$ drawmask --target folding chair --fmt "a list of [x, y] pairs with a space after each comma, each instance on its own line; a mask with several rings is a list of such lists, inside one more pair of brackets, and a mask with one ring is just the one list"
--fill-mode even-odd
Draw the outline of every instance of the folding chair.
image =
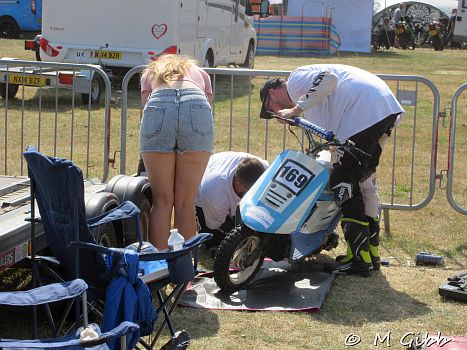
[[[124, 322], [108, 332], [102, 333], [97, 324], [88, 324], [85, 317], [83, 327], [77, 330], [74, 334], [58, 338], [24, 340], [10, 339], [4, 339], [0, 338], [0, 349], [22, 349], [29, 348], [44, 349], [48, 348], [71, 349], [80, 349], [92, 347], [101, 350], [109, 349], [107, 342], [120, 337], [121, 349], [124, 350], [129, 346], [133, 346], [136, 344], [127, 344], [126, 337], [134, 333], [139, 333], [139, 326], [130, 322]], [[27, 291], [13, 292], [0, 292], [0, 305], [21, 306], [35, 306], [48, 304], [65, 300], [70, 300], [79, 303], [78, 299], [82, 297], [85, 302], [86, 296], [87, 284], [81, 279], [76, 279], [69, 282], [51, 284]], [[82, 301], [83, 310], [83, 314], [87, 314], [87, 303]]]
[[[95, 302], [94, 307], [103, 313], [104, 320], [102, 328], [104, 333], [124, 321], [132, 321], [140, 326], [140, 336], [150, 335], [157, 315], [163, 313], [164, 319], [152, 340], [148, 343], [140, 339], [140, 344], [146, 348], [152, 348], [166, 324], [173, 339], [177, 335], [170, 316], [187, 286], [194, 276], [194, 271], [191, 253], [202, 243], [211, 238], [211, 234], [199, 234], [184, 243], [183, 249], [176, 251], [158, 251], [149, 244], [141, 241], [139, 210], [133, 203], [127, 201], [111, 211], [93, 219], [86, 220], [84, 201], [84, 183], [81, 170], [68, 160], [43, 155], [31, 146], [24, 154], [28, 167], [28, 172], [31, 182], [31, 201], [36, 199], [47, 242], [54, 255], [64, 267], [69, 276], [74, 273], [89, 284], [89, 299]], [[97, 245], [89, 229], [112, 221], [132, 218], [136, 220], [137, 236], [140, 241], [127, 248], [107, 248]], [[158, 308], [154, 311], [150, 291], [155, 291], [159, 302]], [[161, 290], [170, 284], [174, 285], [172, 292], [164, 298]], [[119, 339], [110, 344], [111, 349], [119, 344]], [[32, 214], [31, 221], [35, 220]]]

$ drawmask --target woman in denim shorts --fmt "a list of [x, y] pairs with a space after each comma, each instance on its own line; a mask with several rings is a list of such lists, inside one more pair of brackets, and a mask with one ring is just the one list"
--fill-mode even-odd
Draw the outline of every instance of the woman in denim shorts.
[[185, 57], [176, 55], [163, 55], [149, 65], [143, 73], [141, 80], [141, 97], [145, 105], [140, 127], [140, 149], [152, 191], [152, 207], [150, 221], [150, 241], [159, 249], [166, 249], [171, 225], [172, 209], [174, 213], [174, 225], [187, 240], [196, 234], [195, 207], [195, 196], [213, 148], [214, 129], [211, 105], [212, 91], [209, 75], [196, 65], [196, 62]]

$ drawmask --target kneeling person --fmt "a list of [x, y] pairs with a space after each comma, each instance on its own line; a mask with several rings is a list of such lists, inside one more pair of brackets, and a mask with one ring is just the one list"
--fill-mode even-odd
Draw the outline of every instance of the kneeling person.
[[210, 232], [214, 234], [213, 239], [208, 242], [210, 246], [218, 245], [222, 240], [235, 226], [235, 215], [237, 206], [243, 196], [261, 175], [269, 165], [267, 161], [248, 153], [240, 152], [222, 152], [211, 155], [198, 190], [195, 203], [199, 232]]

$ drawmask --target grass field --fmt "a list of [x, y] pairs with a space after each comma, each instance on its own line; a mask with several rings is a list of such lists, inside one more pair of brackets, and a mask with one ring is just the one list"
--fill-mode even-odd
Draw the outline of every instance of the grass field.
[[[467, 218], [453, 210], [447, 202], [445, 192], [446, 179], [437, 183], [434, 197], [425, 208], [415, 211], [390, 211], [391, 233], [382, 233], [381, 252], [383, 258], [389, 258], [390, 265], [368, 279], [338, 276], [319, 314], [204, 311], [180, 308], [175, 319], [178, 327], [190, 330], [193, 349], [344, 349], [346, 336], [353, 333], [361, 337], [361, 342], [353, 348], [371, 349], [376, 335], [391, 332], [391, 348], [403, 348], [399, 341], [407, 332], [414, 332], [406, 340], [427, 332], [467, 336], [466, 304], [444, 300], [439, 297], [437, 288], [450, 276], [467, 268]], [[441, 94], [440, 110], [450, 107], [450, 100], [456, 89], [467, 81], [467, 51], [446, 50], [441, 52], [425, 49], [407, 51], [395, 50], [368, 54], [346, 53], [327, 58], [257, 57], [255, 69], [290, 70], [300, 65], [316, 63], [338, 63], [354, 65], [375, 73], [413, 75], [421, 76], [433, 81]], [[429, 160], [431, 152], [431, 135], [432, 117], [429, 112], [432, 107], [427, 101], [431, 93], [422, 87], [420, 91], [421, 102], [416, 126], [406, 117], [398, 130], [400, 164], [411, 160], [411, 133], [414, 129], [419, 140], [414, 157], [416, 181], [421, 186], [407, 189], [410, 179], [403, 173], [397, 175], [399, 180], [395, 198], [399, 202], [419, 201], [426, 196]], [[467, 207], [467, 176], [465, 154], [467, 146], [467, 92], [459, 100], [455, 156], [455, 197], [462, 206]], [[230, 108], [230, 98], [216, 96], [216, 152], [227, 149], [229, 132], [226, 117]], [[438, 173], [447, 167], [449, 142], [448, 128], [449, 120], [445, 120], [446, 127], [440, 124], [438, 147]], [[0, 57], [8, 56], [34, 60], [34, 53], [23, 51], [21, 41], [0, 40]], [[414, 265], [415, 253], [426, 251], [445, 256], [446, 266], [439, 268], [420, 267]], [[0, 335], [5, 336], [23, 334], [24, 319], [10, 316], [0, 321]], [[128, 137], [129, 167], [134, 167], [137, 160], [138, 118], [134, 117], [129, 127], [132, 131]], [[139, 116], [139, 95], [136, 84], [130, 91], [129, 116]], [[245, 95], [235, 96], [234, 109], [244, 114]], [[253, 139], [253, 153], [261, 149], [262, 134]], [[1, 275], [12, 284], [19, 284], [14, 272]], [[234, 138], [240, 141], [245, 135], [240, 123]], [[381, 193], [384, 201], [390, 198], [389, 190], [382, 185]], [[270, 152], [270, 158], [278, 153], [282, 145], [278, 142]], [[203, 265], [209, 270], [211, 262], [207, 255], [202, 254]], [[253, 80], [253, 94], [258, 95], [260, 83]], [[92, 159], [94, 168], [100, 167], [100, 154]], [[251, 106], [255, 117], [260, 105], [257, 100]], [[341, 244], [330, 256], [343, 252], [345, 244]], [[26, 99], [34, 101], [38, 97], [29, 91]], [[14, 101], [12, 115], [21, 105], [18, 101]], [[119, 124], [117, 120], [112, 127], [113, 132], [118, 133]], [[379, 177], [384, 181], [390, 175], [382, 171]], [[382, 167], [388, 166], [390, 159], [384, 157]], [[275, 135], [281, 135], [282, 130], [274, 126]], [[78, 110], [78, 121], [81, 113], [85, 119], [86, 111]], [[0, 135], [4, 134], [4, 124], [0, 124]], [[99, 123], [90, 131], [98, 133]], [[0, 99], [0, 111], [4, 110], [4, 102]], [[64, 131], [68, 121], [62, 120]], [[234, 144], [234, 149], [240, 148], [242, 144]], [[28, 113], [33, 114], [35, 109], [29, 108]], [[70, 108], [64, 108], [63, 113], [68, 113]], [[78, 136], [87, 135], [88, 129]], [[54, 115], [44, 116], [53, 120]], [[120, 113], [115, 106], [114, 114]], [[5, 146], [0, 140], [0, 149]], [[11, 147], [19, 148], [17, 143]], [[408, 115], [413, 111], [409, 108]]]

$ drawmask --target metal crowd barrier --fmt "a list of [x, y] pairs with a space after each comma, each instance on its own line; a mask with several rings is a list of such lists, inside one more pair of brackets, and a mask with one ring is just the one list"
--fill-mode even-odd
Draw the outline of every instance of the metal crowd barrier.
[[[109, 170], [111, 82], [106, 73], [97, 65], [54, 63], [8, 59], [0, 59], [0, 66], [0, 141], [0, 175], [25, 175], [27, 170], [21, 153], [31, 144], [46, 154], [70, 159], [80, 166], [85, 178], [98, 177], [104, 182], [108, 177]], [[101, 95], [99, 106], [105, 109], [99, 108], [91, 104], [97, 93]], [[103, 158], [95, 159], [95, 153], [101, 154]], [[77, 98], [77, 94], [82, 94], [83, 101]]]
[[[139, 156], [139, 124], [144, 106], [140, 98], [139, 85], [139, 75], [145, 66], [134, 67], [122, 79], [121, 102], [121, 116], [111, 122], [110, 113], [118, 106], [111, 106], [111, 82], [105, 72], [98, 66], [80, 64], [63, 64], [2, 59], [0, 63], [0, 91], [5, 95], [0, 101], [0, 175], [25, 175], [26, 171], [22, 156], [25, 146], [34, 145], [45, 153], [74, 160], [83, 170], [84, 178], [98, 177], [103, 181], [107, 180], [110, 171], [123, 174], [135, 174]], [[438, 89], [430, 80], [419, 76], [378, 75], [385, 80], [401, 102], [406, 111], [401, 123], [395, 129], [385, 149], [379, 169], [378, 182], [385, 217], [389, 215], [389, 210], [417, 210], [427, 205], [434, 196], [437, 171], [438, 136], [440, 101]], [[215, 151], [246, 151], [271, 161], [284, 148], [306, 147], [302, 134], [291, 135], [285, 126], [272, 121], [265, 121], [258, 118], [260, 106], [259, 90], [265, 80], [274, 77], [287, 77], [290, 71], [206, 68], [212, 79], [213, 91], [213, 108], [216, 130]], [[465, 215], [466, 210], [456, 201], [453, 188], [457, 176], [454, 159], [456, 127], [459, 107], [456, 102], [467, 85], [462, 85], [452, 99], [452, 116], [450, 136], [447, 193], [449, 203], [457, 211]], [[76, 100], [76, 95], [85, 91], [91, 92], [93, 79], [68, 80], [70, 92], [65, 93], [61, 83], [54, 83], [62, 72], [68, 73], [68, 77], [80, 76], [86, 71], [100, 77], [105, 91], [103, 105], [94, 106], [89, 103], [83, 106]], [[109, 165], [116, 162], [111, 157], [110, 143], [111, 139], [115, 154], [120, 151], [119, 169], [112, 170]], [[19, 89], [15, 98], [8, 96], [12, 85], [17, 85]]]
[[[465, 139], [459, 139], [458, 145], [460, 146], [460, 150], [456, 149], [456, 126], [463, 125], [458, 117], [461, 117], [460, 111], [464, 111], [464, 119], [467, 112], [467, 95], [465, 92], [467, 89], [467, 82], [457, 89], [453, 96], [451, 106], [451, 118], [450, 125], [449, 144], [448, 165], [446, 193], [449, 204], [458, 212], [465, 215], [467, 214], [467, 210], [466, 206], [467, 202], [465, 197], [466, 189], [464, 186], [462, 189], [462, 183], [457, 186], [461, 189], [455, 192], [464, 194], [463, 202], [461, 202], [461, 198], [455, 198], [453, 192], [456, 186], [454, 186], [454, 179], [463, 180], [465, 186], [465, 168], [461, 166], [455, 167], [457, 158], [458, 161], [465, 159], [465, 146], [462, 149], [462, 142], [465, 144]], [[464, 104], [465, 110], [458, 108], [459, 100], [463, 93], [464, 100], [466, 103]], [[464, 169], [464, 174], [459, 173]]]
[[[437, 88], [430, 80], [418, 76], [380, 75], [388, 84], [401, 102], [406, 111], [401, 123], [394, 131], [391, 140], [385, 150], [386, 157], [383, 164], [381, 164], [379, 173], [384, 175], [384, 182], [379, 183], [380, 191], [383, 195], [382, 209], [387, 217], [390, 209], [407, 210], [417, 210], [427, 205], [433, 197], [435, 190], [438, 124], [438, 113], [440, 105], [440, 97]], [[275, 122], [259, 120], [259, 90], [265, 80], [274, 77], [287, 77], [290, 71], [206, 68], [212, 79], [213, 91], [213, 108], [216, 131], [215, 151], [235, 150], [249, 152], [266, 159], [271, 160], [282, 150], [289, 147], [297, 147], [297, 141], [287, 132], [286, 127]], [[120, 173], [132, 172], [133, 167], [128, 168], [127, 157], [127, 118], [141, 118], [143, 105], [139, 100], [130, 117], [128, 105], [128, 83], [133, 76], [143, 71], [144, 65], [130, 70], [123, 80], [122, 87], [121, 154]], [[418, 156], [418, 147], [423, 147], [430, 154], [429, 161]], [[423, 140], [418, 134], [424, 132]], [[299, 134], [298, 140], [304, 140]], [[427, 127], [431, 133], [426, 134]], [[421, 125], [424, 130], [419, 131]], [[253, 111], [252, 104], [256, 106]]]

